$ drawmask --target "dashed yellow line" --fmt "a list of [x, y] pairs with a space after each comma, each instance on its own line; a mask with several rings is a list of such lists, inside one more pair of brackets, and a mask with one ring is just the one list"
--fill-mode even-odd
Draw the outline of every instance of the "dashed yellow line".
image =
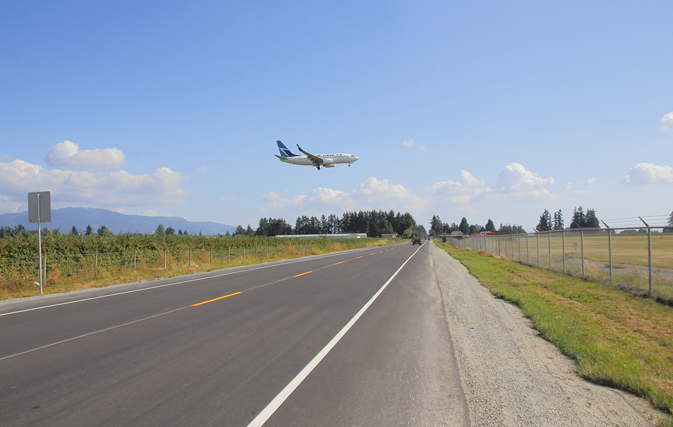
[[356, 257], [356, 259], [359, 259], [363, 257], [364, 256], [360, 256]]
[[293, 277], [297, 278], [295, 277], [299, 277], [313, 272], [311, 271], [307, 271], [309, 272], [302, 273], [294, 276]]
[[226, 298], [237, 295], [243, 293], [241, 292], [238, 292], [231, 294], [220, 297], [206, 301], [205, 301], [191, 305], [194, 307], [202, 305], [208, 303], [212, 302]]
[[342, 262], [335, 263], [334, 265], [338, 265], [343, 263], [346, 261], [342, 261]]

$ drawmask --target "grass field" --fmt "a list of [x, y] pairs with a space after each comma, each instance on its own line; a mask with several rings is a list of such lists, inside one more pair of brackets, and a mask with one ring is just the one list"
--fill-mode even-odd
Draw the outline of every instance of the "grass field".
[[[519, 235], [488, 237], [479, 241], [480, 237], [467, 239], [464, 243], [476, 250], [482, 249], [491, 254], [526, 264], [582, 277], [608, 285], [613, 285], [637, 295], [649, 294], [648, 247], [647, 234], [615, 234], [611, 235], [613, 275], [610, 279], [609, 264], [610, 256], [608, 234], [585, 233], [582, 238], [579, 231], [570, 231], [566, 230], [563, 235], [559, 232], [530, 235]], [[673, 233], [652, 234], [653, 281], [653, 298], [673, 306]], [[584, 246], [585, 269], [582, 274], [582, 246]]]
[[[596, 383], [622, 389], [646, 398], [656, 407], [670, 413], [673, 407], [673, 308], [645, 298], [637, 298], [619, 289], [546, 270], [530, 267], [470, 250], [457, 249], [448, 244], [436, 244], [465, 265], [475, 277], [497, 297], [502, 298], [520, 307], [543, 337], [560, 348], [562, 352], [576, 360], [578, 374], [586, 379]], [[659, 421], [661, 426], [673, 426], [671, 419]]]

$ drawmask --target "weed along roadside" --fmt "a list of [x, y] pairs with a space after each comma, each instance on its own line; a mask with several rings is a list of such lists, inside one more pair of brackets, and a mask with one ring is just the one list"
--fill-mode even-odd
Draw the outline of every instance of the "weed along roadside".
[[[673, 409], [673, 308], [647, 298], [636, 297], [627, 292], [578, 278], [493, 257], [482, 252], [455, 248], [448, 244], [435, 243], [468, 268], [471, 274], [494, 295], [518, 306], [531, 321], [541, 336], [577, 362], [577, 373], [582, 377], [598, 384], [622, 389], [647, 399], [656, 407], [668, 413]], [[662, 425], [673, 425], [667, 420]]]

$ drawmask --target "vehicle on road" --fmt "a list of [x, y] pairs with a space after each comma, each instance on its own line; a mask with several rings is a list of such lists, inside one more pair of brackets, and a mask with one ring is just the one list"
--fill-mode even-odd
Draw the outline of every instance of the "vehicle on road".
[[274, 155], [285, 163], [289, 163], [299, 165], [315, 166], [319, 171], [321, 166], [328, 168], [334, 167], [335, 164], [347, 163], [349, 166], [360, 158], [352, 154], [343, 153], [335, 154], [324, 154], [314, 155], [305, 151], [297, 144], [299, 151], [303, 153], [303, 156], [292, 153], [281, 141], [277, 141], [278, 148], [280, 152], [280, 155]]
[[418, 244], [421, 245], [422, 243], [422, 241], [420, 237], [417, 236], [412, 238], [412, 245]]

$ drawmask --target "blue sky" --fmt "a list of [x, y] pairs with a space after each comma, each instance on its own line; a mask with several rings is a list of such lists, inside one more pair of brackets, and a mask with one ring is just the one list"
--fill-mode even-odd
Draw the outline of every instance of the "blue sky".
[[[106, 208], [129, 214], [181, 216], [191, 220], [256, 226], [260, 217], [281, 217], [293, 224], [297, 216], [370, 209], [410, 212], [426, 228], [433, 214], [450, 223], [466, 217], [470, 223], [516, 223], [531, 231], [545, 208], [552, 212], [562, 208], [567, 227], [574, 207], [594, 208], [602, 220], [669, 214], [673, 207], [673, 3], [669, 1], [543, 2], [524, 1], [302, 2], [72, 2], [54, 2], [5, 2], [0, 8], [0, 213], [25, 211], [28, 191], [52, 191], [52, 208], [75, 206]], [[351, 152], [361, 159], [353, 165], [322, 169], [284, 164], [274, 157], [279, 139], [292, 149], [298, 144], [313, 153]]]

